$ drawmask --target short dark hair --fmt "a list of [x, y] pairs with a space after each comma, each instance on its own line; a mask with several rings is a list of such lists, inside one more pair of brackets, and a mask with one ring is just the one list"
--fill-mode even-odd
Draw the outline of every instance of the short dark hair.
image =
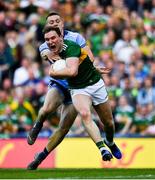
[[61, 36], [62, 35], [60, 29], [57, 27], [52, 27], [48, 25], [46, 26], [45, 26], [43, 30], [43, 34], [45, 34], [51, 31], [54, 31], [59, 35], [57, 36]]
[[61, 17], [60, 14], [54, 11], [51, 11], [46, 17], [46, 21], [48, 18], [48, 17], [56, 15]]

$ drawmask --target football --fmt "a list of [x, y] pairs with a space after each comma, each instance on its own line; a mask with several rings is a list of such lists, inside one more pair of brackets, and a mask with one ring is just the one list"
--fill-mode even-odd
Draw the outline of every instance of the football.
[[59, 59], [61, 60], [57, 60], [53, 65], [53, 70], [56, 71], [63, 69], [66, 67], [66, 61], [63, 59]]

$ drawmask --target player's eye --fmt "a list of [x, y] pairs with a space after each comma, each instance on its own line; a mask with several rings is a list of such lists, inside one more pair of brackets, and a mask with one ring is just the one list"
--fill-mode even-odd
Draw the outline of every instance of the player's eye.
[[59, 23], [61, 21], [58, 19], [57, 18], [56, 23]]
[[49, 21], [49, 24], [54, 24], [54, 21]]
[[53, 36], [49, 39], [54, 40], [56, 39], [56, 36]]

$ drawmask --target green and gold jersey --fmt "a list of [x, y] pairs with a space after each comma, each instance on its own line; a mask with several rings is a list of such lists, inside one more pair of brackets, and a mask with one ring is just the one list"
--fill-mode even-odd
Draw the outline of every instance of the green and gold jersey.
[[74, 89], [84, 88], [85, 87], [94, 84], [99, 81], [99, 80], [101, 77], [100, 73], [99, 73], [93, 65], [93, 64], [88, 56], [86, 51], [83, 49], [77, 44], [72, 41], [66, 40], [64, 40], [63, 49], [59, 54], [62, 59], [65, 59], [71, 57], [78, 57], [79, 59], [79, 64], [78, 75], [72, 78], [72, 77], [67, 79], [69, 86], [69, 88]]

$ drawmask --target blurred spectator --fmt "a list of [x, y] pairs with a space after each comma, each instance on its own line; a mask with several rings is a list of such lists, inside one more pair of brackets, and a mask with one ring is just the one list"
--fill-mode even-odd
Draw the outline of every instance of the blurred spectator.
[[144, 12], [145, 10], [149, 10], [151, 3], [151, 1], [139, 0], [138, 1], [137, 8], [137, 12], [139, 16], [143, 17], [144, 16]]
[[127, 77], [127, 68], [125, 62], [121, 61], [116, 61], [115, 63], [114, 72], [113, 73], [115, 77], [116, 75], [118, 79], [119, 77], [120, 82], [123, 78]]
[[9, 105], [10, 105], [12, 98], [8, 93], [7, 95], [7, 91], [3, 90], [0, 90], [0, 115], [4, 115], [5, 113], [5, 108]]
[[35, 90], [36, 85], [41, 81], [39, 76], [40, 76], [38, 69], [39, 68], [35, 69], [33, 65], [35, 64], [31, 64], [31, 67], [28, 68], [28, 80], [23, 83], [22, 85], [25, 86], [30, 86], [34, 88]]
[[108, 34], [102, 37], [102, 42], [100, 47], [99, 48], [99, 55], [100, 55], [103, 62], [109, 61], [109, 60], [113, 58], [113, 55], [112, 50], [113, 46], [111, 45], [113, 45], [109, 36], [108, 35]]
[[149, 69], [146, 63], [145, 65], [144, 62], [142, 59], [138, 59], [140, 60], [137, 60], [135, 64], [136, 68], [136, 75], [135, 73], [136, 77], [136, 78], [140, 83], [144, 82], [145, 78], [147, 77], [149, 73]]
[[37, 113], [38, 111], [42, 106], [44, 102], [46, 91], [47, 93], [47, 87], [45, 83], [44, 82], [40, 82], [36, 84], [35, 87], [35, 91], [32, 97], [32, 94], [29, 98], [29, 100], [32, 104], [36, 111]]
[[[41, 23], [40, 25], [40, 20], [41, 16], [43, 19], [42, 14], [38, 15], [40, 14], [33, 13], [29, 15], [27, 19], [28, 30], [26, 36], [26, 42], [27, 44], [30, 40], [30, 44], [31, 42], [33, 46], [30, 48], [33, 48], [33, 51], [37, 51], [36, 50], [40, 44], [40, 43], [44, 41], [43, 35], [42, 32], [43, 28], [44, 24], [42, 25]], [[45, 18], [42, 20], [45, 21]], [[41, 9], [40, 7], [39, 9]]]
[[152, 86], [155, 87], [155, 62], [153, 61], [151, 61], [150, 64], [150, 75], [152, 78]]
[[130, 64], [131, 60], [131, 56], [137, 49], [138, 51], [138, 46], [137, 42], [131, 39], [131, 35], [129, 30], [128, 29], [124, 29], [122, 33], [122, 39], [117, 40], [113, 48], [113, 52], [115, 56], [116, 55], [117, 60], [125, 62], [126, 65]]
[[22, 57], [20, 50], [21, 52], [21, 49], [18, 42], [18, 35], [17, 31], [13, 30], [14, 31], [7, 31], [6, 34], [5, 39], [6, 37], [6, 41], [11, 49], [11, 52], [14, 58], [14, 62], [12, 66], [12, 71], [13, 73], [15, 69], [19, 67], [20, 63], [20, 61], [21, 55]]
[[61, 3], [60, 6], [60, 10], [59, 8], [62, 17], [64, 17], [65, 27], [68, 28], [72, 27], [73, 23], [73, 19], [75, 11], [74, 4], [73, 2], [75, 1], [70, 0], [66, 0], [65, 3]]
[[155, 107], [155, 88], [153, 87], [152, 86], [152, 78], [150, 77], [146, 77], [143, 83], [141, 88], [139, 90], [137, 97], [137, 105], [140, 106], [145, 105], [149, 105], [147, 106], [151, 109], [149, 110], [153, 110], [153, 107]]
[[11, 95], [12, 87], [12, 82], [10, 78], [5, 78], [2, 85], [2, 89], [6, 92], [7, 92], [8, 95]]
[[137, 1], [133, 0], [125, 0], [125, 4], [129, 9], [131, 11], [136, 11], [137, 9]]
[[152, 0], [151, 8], [151, 12], [154, 16], [155, 14], [155, 0]]
[[13, 10], [9, 10], [8, 12], [7, 10], [6, 16], [5, 23], [8, 29], [8, 31], [18, 30], [18, 24], [19, 26], [18, 17], [17, 19], [18, 14], [17, 11]]
[[152, 110], [151, 111], [149, 107], [146, 103], [146, 105], [139, 106], [137, 109], [134, 119], [131, 129], [131, 131], [129, 132], [133, 133], [131, 134], [136, 133], [140, 135], [144, 135], [148, 129], [151, 124], [151, 127], [154, 122], [154, 118], [155, 120], [154, 114]]
[[22, 85], [27, 81], [29, 80], [29, 75], [28, 71], [30, 66], [30, 59], [29, 59], [25, 57], [25, 58], [22, 59], [21, 63], [21, 67], [17, 68], [15, 71], [13, 79], [13, 85], [16, 86]]
[[136, 89], [140, 87], [140, 85], [141, 85], [139, 80], [136, 76], [137, 69], [136, 68], [135, 63], [131, 63], [128, 68], [128, 73], [127, 71], [129, 79], [131, 83], [131, 87], [133, 88], [137, 88]]
[[147, 36], [145, 35], [141, 37], [141, 42], [139, 47], [144, 59], [146, 60], [144, 61], [146, 61], [153, 57], [153, 53], [155, 46], [152, 42], [149, 42], [149, 40]]
[[130, 105], [129, 104], [126, 97], [124, 96], [122, 96], [119, 98], [118, 105], [116, 108], [116, 111], [115, 120], [117, 124], [117, 127], [119, 127], [119, 129], [117, 129], [117, 133], [119, 133], [121, 135], [125, 135], [129, 134], [130, 130], [130, 127], [132, 123], [134, 115], [134, 108]]
[[37, 7], [42, 7], [46, 9], [49, 9], [50, 10], [52, 4], [52, 0], [28, 0], [24, 1], [26, 0], [21, 0], [20, 3], [20, 7], [25, 13], [26, 11], [27, 16], [28, 15], [34, 12], [35, 12]]
[[101, 28], [100, 24], [98, 20], [93, 20], [90, 25], [89, 29], [89, 33], [91, 34], [90, 38], [91, 48], [94, 55], [95, 56], [97, 56], [99, 53], [100, 48], [102, 40], [102, 38], [104, 34], [104, 33]]
[[136, 101], [137, 95], [135, 92], [135, 88], [134, 90], [131, 85], [131, 80], [130, 82], [129, 77], [125, 77], [122, 81], [121, 86], [122, 92], [120, 94], [120, 98], [122, 95], [125, 96], [127, 99], [127, 101], [129, 104], [130, 105], [134, 107], [135, 107], [136, 103], [135, 105]]
[[19, 125], [18, 118], [15, 113], [14, 114], [10, 106], [6, 106], [4, 113], [5, 114], [0, 114], [0, 135], [1, 133], [8, 134], [13, 134], [11, 133], [15, 134], [18, 133], [18, 129]]
[[143, 136], [155, 136], [155, 125], [153, 124], [151, 125], [150, 125], [145, 129], [147, 130], [143, 131]]
[[6, 32], [7, 32], [8, 29], [5, 22], [5, 12], [4, 11], [0, 11], [0, 28], [1, 26], [0, 31], [0, 37], [4, 37]]
[[34, 121], [36, 117], [36, 113], [34, 108], [32, 106], [28, 101], [24, 99], [24, 95], [23, 90], [19, 88], [15, 90], [19, 92], [18, 93], [14, 99], [11, 104], [11, 108], [16, 115], [18, 119], [19, 123], [19, 131], [26, 131], [30, 130], [31, 126], [32, 128], [33, 121]]
[[12, 78], [11, 69], [11, 67], [14, 61], [14, 59], [11, 53], [10, 47], [7, 44], [4, 38], [0, 37], [0, 82], [1, 82], [0, 84], [2, 84], [3, 79], [7, 77]]
[[120, 89], [120, 81], [119, 77], [114, 74], [114, 75], [111, 76], [111, 83], [109, 87], [108, 85], [108, 88], [109, 96], [112, 98], [116, 97], [115, 98], [121, 97], [120, 96], [122, 93], [122, 89]]

